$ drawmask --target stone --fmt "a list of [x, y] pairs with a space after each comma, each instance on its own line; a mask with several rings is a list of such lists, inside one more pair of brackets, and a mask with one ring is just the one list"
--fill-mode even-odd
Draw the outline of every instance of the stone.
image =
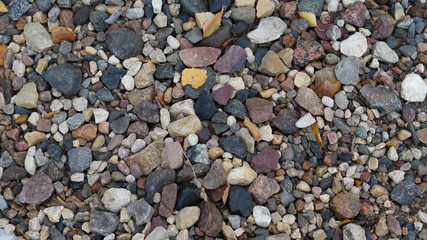
[[327, 96], [331, 98], [341, 89], [341, 83], [339, 82], [335, 76], [335, 73], [332, 67], [327, 67], [320, 70], [315, 73], [316, 76], [315, 81], [315, 87], [314, 89], [317, 95], [322, 98], [322, 97]]
[[204, 120], [210, 120], [213, 116], [218, 110], [215, 104], [210, 91], [206, 89], [202, 89], [201, 93], [195, 104], [195, 112], [199, 119], [203, 121]]
[[177, 184], [173, 183], [167, 185], [163, 187], [162, 193], [162, 197], [159, 208], [159, 214], [164, 217], [166, 218], [171, 216], [176, 204], [178, 188]]
[[167, 169], [178, 169], [182, 166], [183, 162], [183, 150], [180, 143], [178, 142], [172, 142], [174, 143], [165, 144], [165, 146], [161, 154], [161, 167]]
[[316, 15], [316, 16], [320, 16], [321, 13], [323, 8], [324, 2], [324, 0], [313, 0], [315, 1], [308, 0], [304, 0], [298, 3], [298, 11], [306, 12], [310, 12]]
[[130, 204], [131, 198], [130, 200], [131, 194], [129, 190], [121, 188], [108, 188], [104, 193], [102, 199], [102, 203], [104, 204], [105, 208], [113, 212], [118, 212], [124, 207], [125, 207]]
[[228, 206], [230, 211], [230, 213], [237, 214], [238, 214], [244, 217], [247, 217], [251, 215], [253, 210], [254, 205], [255, 205], [252, 199], [250, 194], [243, 188], [239, 186], [231, 186], [229, 194]]
[[272, 15], [273, 12], [275, 8], [275, 5], [273, 1], [269, 0], [260, 0], [257, 2], [256, 9], [256, 14], [257, 18], [264, 18]]
[[351, 219], [355, 217], [359, 214], [360, 209], [362, 208], [362, 204], [360, 203], [359, 196], [349, 192], [343, 192], [338, 194], [337, 194], [332, 200], [330, 204], [331, 209], [335, 212], [335, 214], [339, 219], [343, 220], [347, 219]]
[[142, 8], [129, 8], [126, 13], [126, 17], [129, 19], [133, 20], [142, 18], [144, 15], [144, 9]]
[[248, 33], [248, 37], [252, 43], [259, 44], [270, 42], [276, 40], [283, 34], [287, 27], [286, 23], [278, 17], [269, 17], [261, 19], [259, 24], [257, 28], [254, 30]]
[[105, 211], [101, 211], [93, 210], [90, 215], [89, 227], [91, 232], [98, 235], [105, 236], [106, 236], [114, 232], [117, 227], [119, 223], [119, 218], [113, 213]]
[[267, 121], [271, 118], [273, 110], [273, 105], [272, 101], [270, 101], [260, 98], [255, 97], [253, 98], [248, 98], [245, 103], [248, 110], [249, 116], [251, 119], [253, 123], [257, 124], [262, 123]]
[[305, 87], [303, 87], [298, 90], [297, 98], [296, 96], [295, 101], [302, 107], [308, 111], [312, 114], [316, 116], [319, 115], [323, 115], [323, 109], [324, 107], [320, 99], [312, 89]]
[[244, 21], [249, 24], [253, 24], [256, 17], [256, 12], [255, 8], [251, 7], [239, 7], [235, 8], [232, 8], [231, 11], [231, 18], [236, 21]]
[[347, 85], [356, 85], [359, 81], [359, 71], [360, 65], [359, 58], [352, 56], [348, 56], [350, 57], [345, 57], [336, 65], [335, 72], [337, 78], [342, 84]]
[[391, 199], [396, 202], [402, 205], [410, 205], [415, 199], [417, 197], [424, 193], [424, 189], [423, 191], [419, 186], [414, 183], [410, 181], [405, 180], [405, 181], [400, 182], [392, 191], [390, 195]]
[[247, 111], [245, 105], [240, 101], [235, 99], [231, 99], [225, 107], [224, 109], [225, 111], [226, 112], [231, 114], [237, 118], [241, 119], [245, 119], [247, 116]]
[[356, 32], [346, 39], [340, 42], [340, 52], [345, 55], [347, 56], [362, 57], [367, 50], [368, 48], [367, 40], [363, 34], [359, 32]]
[[136, 56], [142, 53], [143, 43], [141, 36], [134, 32], [128, 29], [124, 28], [119, 28], [108, 32], [106, 36], [106, 42], [107, 46], [114, 55], [115, 56], [120, 59], [125, 59]]
[[95, 139], [96, 137], [97, 132], [97, 128], [96, 125], [90, 124], [85, 124], [76, 129], [72, 131], [72, 137], [75, 138], [81, 138], [87, 141], [91, 141]]
[[149, 144], [149, 145], [139, 152], [126, 158], [125, 161], [129, 164], [133, 163], [137, 163], [140, 168], [141, 172], [145, 175], [149, 174], [160, 165], [161, 161], [161, 154], [163, 150], [165, 144], [161, 141], [156, 141]]
[[37, 92], [36, 84], [33, 82], [27, 82], [21, 89], [16, 96], [15, 101], [16, 106], [30, 109], [35, 108], [37, 107], [38, 99], [39, 96]]
[[357, 1], [349, 6], [345, 11], [343, 15], [343, 20], [350, 24], [360, 27], [363, 27], [366, 19], [366, 15], [368, 11], [364, 3], [359, 1]]
[[418, 138], [422, 143], [427, 144], [427, 128], [425, 128], [418, 130], [416, 133], [416, 134]]
[[212, 92], [212, 96], [215, 101], [216, 102], [221, 105], [226, 105], [233, 95], [234, 91], [234, 89], [231, 85], [227, 84], [224, 85], [224, 86]]
[[157, 123], [160, 121], [160, 117], [159, 110], [156, 104], [147, 101], [145, 102], [144, 102], [135, 107], [133, 111], [140, 119], [148, 123]]
[[90, 19], [90, 23], [91, 23], [95, 31], [100, 32], [106, 31], [110, 24], [109, 25], [106, 21], [109, 17], [108, 13], [101, 11], [92, 11], [89, 18]]
[[12, 0], [8, 5], [8, 13], [9, 17], [12, 21], [16, 21], [29, 10], [31, 6], [29, 2], [25, 0]]
[[38, 22], [34, 23], [27, 23], [24, 28], [24, 34], [26, 42], [32, 49], [40, 53], [46, 52], [47, 51], [51, 49], [54, 45], [54, 44], [51, 39], [50, 35], [42, 25]]
[[203, 202], [199, 205], [201, 213], [197, 225], [205, 234], [212, 237], [216, 237], [221, 231], [222, 227], [222, 222], [223, 220], [222, 215], [215, 205], [212, 202], [208, 201], [201, 201]]
[[279, 114], [273, 119], [272, 124], [272, 126], [276, 128], [284, 134], [287, 135], [296, 133], [299, 129], [295, 125], [297, 121], [298, 121], [300, 117], [299, 113], [293, 110], [289, 109], [284, 109], [279, 112]]
[[74, 148], [68, 151], [68, 164], [72, 173], [75, 173], [82, 172], [87, 169], [91, 165], [92, 161], [92, 151], [87, 147], [77, 147], [79, 148]]
[[258, 155], [254, 156], [251, 162], [251, 165], [256, 172], [259, 173], [268, 173], [272, 171], [278, 170], [279, 166], [278, 164], [279, 164], [280, 155], [278, 151], [274, 149], [270, 146], [268, 146], [263, 149]]
[[270, 224], [271, 220], [271, 217], [270, 212], [267, 207], [257, 205], [259, 206], [255, 206], [253, 210], [253, 215], [255, 222], [258, 226], [266, 228]]
[[45, 139], [46, 136], [47, 135], [38, 131], [32, 131], [34, 132], [29, 132], [25, 133], [24, 138], [30, 147], [31, 146], [35, 145], [41, 142]]
[[207, 12], [209, 11], [205, 1], [201, 0], [184, 0], [180, 2], [182, 11], [192, 16], [196, 15], [194, 14], [196, 13], [203, 12]]
[[402, 108], [401, 103], [398, 97], [392, 92], [384, 88], [377, 87], [369, 85], [365, 85], [360, 90], [360, 94], [363, 100], [369, 107], [380, 110], [384, 112], [389, 113], [393, 111], [398, 111]]
[[246, 155], [247, 151], [246, 146], [241, 137], [234, 135], [220, 139], [219, 142], [220, 146], [223, 150], [233, 154], [240, 158], [244, 158]]
[[262, 175], [259, 175], [251, 184], [248, 189], [248, 191], [252, 196], [256, 202], [256, 203], [261, 204], [265, 204], [270, 197], [280, 191], [280, 187], [278, 183], [275, 180]]
[[310, 114], [312, 113], [308, 113], [304, 115], [295, 123], [295, 125], [296, 127], [301, 128], [305, 128], [310, 126], [316, 123], [316, 119]]
[[399, 58], [395, 51], [390, 48], [386, 42], [385, 42], [380, 41], [376, 42], [373, 48], [373, 57], [377, 59], [378, 61], [382, 61], [388, 63], [396, 63], [399, 59]]
[[199, 219], [200, 215], [200, 209], [196, 206], [192, 206], [190, 207], [186, 207], [180, 210], [176, 216], [176, 226], [178, 230], [181, 230], [189, 228], [195, 224]]
[[229, 173], [227, 177], [227, 182], [232, 185], [237, 185], [246, 186], [252, 183], [253, 181], [257, 176], [257, 174], [252, 168], [248, 167], [240, 167], [236, 168], [233, 168]]
[[50, 221], [54, 223], [58, 223], [60, 221], [62, 210], [65, 208], [62, 206], [53, 206], [51, 207], [50, 207], [43, 209], [43, 213], [46, 214], [49, 220]]
[[394, 28], [394, 25], [391, 18], [388, 15], [384, 14], [379, 16], [378, 17], [375, 22], [373, 27], [372, 34], [371, 36], [375, 39], [382, 40], [380, 39], [385, 39], [390, 36], [393, 32]]
[[209, 47], [196, 47], [192, 48], [189, 48], [180, 50], [179, 53], [180, 58], [187, 67], [197, 68], [198, 67], [206, 67], [215, 63], [221, 53], [221, 50], [217, 48]]
[[343, 238], [343, 240], [366, 240], [365, 234], [365, 230], [359, 225], [353, 223], [349, 223], [344, 226], [342, 234]]
[[407, 74], [402, 82], [401, 87], [401, 97], [408, 102], [423, 102], [425, 99], [427, 92], [427, 85], [423, 79], [417, 74], [411, 73], [412, 74]]
[[76, 95], [80, 91], [82, 79], [82, 73], [80, 69], [75, 67], [70, 64], [61, 64], [51, 68], [42, 74], [43, 78], [54, 88], [61, 93], [67, 96]]
[[77, 37], [76, 33], [74, 33], [72, 29], [65, 27], [57, 27], [51, 30], [51, 37], [53, 42], [59, 44], [63, 41], [73, 42], [75, 41]]
[[215, 64], [214, 66], [214, 70], [223, 73], [239, 73], [243, 71], [245, 64], [247, 56], [247, 54], [245, 50], [241, 47], [236, 45], [233, 45], [227, 49], [223, 56], [221, 56]]
[[135, 220], [136, 225], [140, 225], [148, 223], [151, 219], [154, 213], [154, 208], [143, 199], [141, 199], [137, 201], [130, 204], [127, 208], [129, 212], [133, 217]]
[[318, 60], [324, 57], [325, 53], [322, 45], [316, 41], [312, 40], [301, 40], [297, 42], [296, 48], [293, 53], [293, 60], [295, 64], [299, 67], [302, 67], [313, 61]]
[[196, 145], [187, 150], [186, 154], [189, 160], [194, 163], [199, 163], [210, 164], [209, 158], [208, 157], [208, 153], [207, 146], [204, 144], [196, 144]]
[[[23, 186], [22, 190], [19, 195], [19, 200], [20, 202], [34, 205], [38, 205], [42, 203], [48, 199], [52, 195], [54, 188], [52, 183], [52, 179], [42, 171], [39, 171], [28, 180]], [[6, 180], [4, 175], [2, 180]]]
[[194, 134], [198, 132], [202, 129], [202, 125], [199, 118], [195, 115], [190, 115], [188, 116], [173, 122], [169, 124], [168, 129], [170, 136], [175, 138], [176, 137], [186, 137], [191, 134]]
[[209, 190], [216, 189], [223, 185], [227, 183], [227, 173], [223, 167], [219, 164], [213, 164], [210, 170], [204, 178], [203, 180], [203, 184], [202, 184], [204, 188]]
[[259, 70], [261, 72], [274, 77], [278, 76], [280, 74], [285, 73], [289, 71], [289, 69], [283, 62], [277, 54], [272, 51], [268, 51], [264, 56], [260, 65]]
[[152, 203], [154, 197], [156, 193], [158, 193], [162, 192], [163, 187], [169, 184], [171, 184], [175, 182], [175, 171], [171, 170], [167, 170], [159, 169], [150, 174], [149, 175], [146, 180], [146, 187], [147, 196], [146, 198], [149, 203]]
[[[175, 208], [176, 210], [180, 210], [185, 207], [190, 206], [197, 205], [200, 201], [200, 189], [194, 184], [189, 182], [185, 182], [179, 185], [179, 192]], [[192, 176], [188, 179], [193, 179], [194, 175], [193, 171], [190, 166], [189, 169], [189, 175]], [[205, 166], [207, 165], [202, 164]]]

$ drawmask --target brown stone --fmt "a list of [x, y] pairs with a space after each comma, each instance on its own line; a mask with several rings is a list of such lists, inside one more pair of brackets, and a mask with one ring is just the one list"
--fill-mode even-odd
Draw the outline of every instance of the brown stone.
[[419, 130], [416, 132], [416, 134], [419, 140], [423, 143], [427, 145], [427, 128], [424, 128]]
[[278, 168], [278, 164], [280, 157], [280, 155], [278, 151], [274, 149], [270, 146], [266, 146], [258, 155], [254, 156], [251, 162], [251, 165], [256, 172], [259, 173], [267, 173], [271, 171], [279, 169]]
[[355, 217], [359, 214], [360, 209], [362, 208], [362, 204], [360, 203], [359, 196], [349, 192], [342, 192], [344, 193], [340, 193], [333, 198], [330, 204], [331, 209], [335, 212], [335, 214], [338, 218], [339, 219], [343, 220], [347, 219], [351, 219]]
[[315, 77], [316, 75], [315, 82], [315, 91], [317, 95], [321, 98], [324, 96], [327, 96], [333, 98], [336, 93], [341, 90], [341, 84], [337, 79], [334, 72], [333, 68], [329, 67], [326, 67], [316, 72]]
[[293, 54], [293, 59], [297, 67], [302, 67], [313, 61], [323, 58], [325, 54], [323, 47], [321, 44], [313, 40], [300, 40], [297, 44], [297, 46]]
[[255, 98], [250, 98], [246, 100], [246, 106], [248, 110], [249, 116], [251, 119], [253, 123], [257, 124], [262, 123], [269, 120], [271, 118], [273, 110], [273, 103], [270, 101], [261, 98], [253, 97]]
[[41, 118], [37, 123], [37, 130], [43, 132], [50, 132], [51, 128], [51, 121], [48, 119]]
[[175, 207], [177, 196], [178, 188], [177, 184], [173, 183], [168, 185], [167, 185], [163, 188], [162, 193], [162, 197], [159, 208], [159, 215], [160, 215], [166, 218], [170, 217]]
[[298, 2], [296, 1], [282, 1], [284, 2], [280, 2], [279, 10], [280, 16], [286, 19], [292, 19], [294, 18], [296, 14], [297, 6]]
[[266, 74], [270, 76], [276, 77], [280, 74], [285, 73], [289, 71], [289, 68], [287, 67], [276, 53], [272, 51], [268, 51], [264, 56], [262, 60], [261, 64], [259, 68], [259, 71]]
[[65, 27], [57, 27], [51, 30], [51, 32], [52, 42], [59, 44], [63, 41], [73, 42], [75, 41], [77, 37], [76, 33], [74, 33], [72, 29]]
[[91, 124], [85, 124], [76, 129], [72, 131], [72, 137], [75, 138], [81, 138], [87, 140], [85, 141], [90, 141], [96, 138], [97, 131], [97, 127], [95, 125]]
[[359, 1], [357, 1], [348, 7], [344, 13], [342, 17], [347, 23], [360, 27], [364, 26], [365, 20], [366, 20], [365, 16], [368, 11], [364, 3]]
[[247, 55], [245, 50], [241, 47], [236, 45], [232, 45], [224, 54], [223, 56], [218, 59], [214, 66], [214, 70], [223, 73], [239, 73], [243, 71], [245, 64]]
[[30, 115], [25, 114], [21, 114], [20, 116], [15, 119], [15, 123], [18, 124], [23, 124], [27, 123], [29, 116]]
[[52, 179], [42, 171], [39, 171], [25, 183], [21, 192], [19, 196], [19, 200], [23, 203], [26, 203], [34, 205], [38, 205], [46, 200], [52, 195], [54, 188], [52, 183]]
[[260, 175], [253, 181], [248, 189], [248, 191], [253, 197], [255, 201], [259, 204], [265, 204], [270, 197], [274, 194], [279, 192], [280, 191], [280, 187], [278, 183], [273, 179], [267, 177], [263, 175]]
[[206, 189], [205, 191], [207, 195], [211, 201], [216, 202], [220, 201], [224, 195], [224, 194], [228, 188], [228, 186], [229, 185], [225, 184], [216, 189], [211, 189], [213, 190]]
[[17, 141], [19, 138], [19, 129], [14, 129], [10, 130], [6, 132], [6, 136], [15, 141]]
[[180, 58], [186, 66], [195, 68], [196, 67], [206, 67], [215, 63], [221, 53], [221, 50], [216, 48], [208, 47], [197, 47], [193, 48], [189, 48], [179, 51], [179, 54]]
[[209, 201], [202, 201], [201, 205], [200, 203], [201, 214], [199, 219], [197, 225], [205, 234], [212, 237], [216, 237], [221, 232], [222, 228], [222, 215], [215, 205], [215, 204]]
[[295, 99], [298, 104], [303, 108], [310, 112], [311, 114], [316, 115], [323, 115], [323, 111], [324, 107], [320, 99], [312, 89], [305, 87], [301, 87], [298, 91], [297, 97]]
[[144, 175], [148, 175], [149, 174], [160, 165], [161, 161], [161, 154], [163, 150], [164, 146], [164, 145], [163, 141], [155, 141], [139, 152], [126, 158], [125, 161], [126, 161], [128, 165], [132, 163], [136, 163], [140, 166], [141, 171]]
[[215, 101], [219, 104], [222, 105], [227, 105], [229, 98], [230, 100], [234, 92], [234, 88], [230, 85], [229, 84], [225, 84], [224, 86], [219, 89], [212, 92], [212, 96]]
[[391, 35], [394, 29], [394, 26], [391, 19], [388, 15], [380, 15], [377, 19], [374, 24], [373, 32], [372, 33], [372, 37], [375, 39], [384, 39]]

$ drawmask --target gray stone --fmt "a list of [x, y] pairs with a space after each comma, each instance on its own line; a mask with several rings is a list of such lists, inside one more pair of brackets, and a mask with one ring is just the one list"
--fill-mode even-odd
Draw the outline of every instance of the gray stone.
[[42, 53], [50, 49], [54, 46], [53, 42], [52, 42], [50, 34], [47, 31], [39, 22], [35, 22], [37, 23], [27, 23], [24, 28], [24, 34], [26, 42], [32, 49], [38, 52]]
[[208, 155], [208, 150], [206, 145], [204, 144], [198, 144], [196, 145], [188, 150], [187, 150], [186, 154], [189, 159], [194, 163], [200, 163], [209, 164], [210, 162]]
[[106, 39], [106, 43], [108, 47], [112, 52], [115, 56], [121, 59], [126, 59], [137, 55], [142, 53], [143, 43], [141, 36], [134, 32], [128, 29], [124, 28], [120, 28], [111, 31], [107, 33]]
[[67, 119], [67, 123], [69, 130], [73, 130], [78, 128], [79, 127], [83, 124], [85, 120], [83, 114], [79, 113], [78, 113]]
[[204, 12], [208, 12], [209, 10], [205, 0], [181, 0], [180, 2], [182, 11], [192, 16], [196, 15], [195, 14], [195, 13]]
[[4, 168], [6, 168], [10, 166], [14, 161], [12, 156], [7, 151], [3, 151], [3, 152], [0, 157], [0, 166]]
[[359, 58], [358, 58], [354, 56], [348, 56], [350, 57], [345, 57], [336, 65], [335, 72], [337, 78], [342, 84], [349, 85], [356, 85], [359, 81], [359, 71], [360, 65]]
[[389, 47], [387, 43], [385, 42], [379, 41], [374, 45], [373, 50], [373, 57], [381, 61], [388, 63], [396, 63], [399, 59], [399, 58], [395, 51]]
[[316, 16], [320, 16], [321, 13], [323, 8], [324, 0], [303, 0], [298, 3], [298, 9], [299, 11], [308, 12], [314, 13]]
[[54, 88], [58, 91], [67, 96], [76, 95], [80, 91], [82, 79], [82, 71], [78, 68], [77, 68], [70, 64], [63, 64], [56, 66], [43, 73], [43, 78]]
[[96, 210], [91, 212], [89, 226], [92, 233], [99, 235], [106, 236], [114, 232], [119, 223], [119, 219], [114, 213], [102, 211], [96, 211]]
[[414, 183], [410, 181], [402, 181], [394, 188], [390, 195], [392, 200], [397, 202], [402, 205], [407, 205], [411, 204], [414, 199], [424, 193], [424, 192], [419, 186]]
[[90, 22], [92, 23], [93, 27], [96, 31], [101, 32], [105, 31], [110, 25], [104, 21], [109, 18], [109, 16], [106, 12], [100, 11], [95, 11], [90, 14]]
[[16, 21], [24, 14], [29, 10], [31, 6], [29, 2], [25, 0], [14, 0], [10, 2], [8, 6], [8, 13], [9, 17], [11, 20]]
[[128, 206], [128, 210], [135, 220], [137, 225], [140, 225], [148, 223], [151, 219], [154, 213], [154, 211], [153, 207], [148, 204], [144, 199], [141, 199], [137, 201], [133, 203], [132, 203]]
[[81, 172], [85, 170], [89, 167], [92, 162], [92, 153], [89, 147], [79, 147], [75, 148], [68, 151], [68, 164], [72, 173], [76, 173]]
[[362, 98], [366, 103], [369, 107], [380, 110], [384, 112], [389, 113], [393, 111], [400, 111], [402, 107], [401, 101], [394, 93], [387, 89], [374, 86], [370, 85], [364, 85], [360, 91], [360, 94]]
[[343, 240], [366, 240], [365, 234], [365, 230], [359, 225], [352, 223], [350, 223], [344, 226], [342, 236], [343, 234]]

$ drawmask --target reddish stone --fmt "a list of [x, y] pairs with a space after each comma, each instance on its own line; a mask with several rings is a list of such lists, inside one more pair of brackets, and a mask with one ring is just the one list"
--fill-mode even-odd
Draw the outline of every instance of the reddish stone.
[[293, 48], [293, 46], [294, 46], [296, 42], [296, 38], [292, 36], [293, 35], [289, 33], [289, 34], [284, 35], [283, 39], [283, 43], [285, 46], [285, 47], [289, 48]]
[[251, 165], [256, 172], [259, 173], [267, 173], [271, 171], [279, 169], [278, 168], [278, 164], [280, 157], [280, 155], [278, 151], [274, 149], [270, 146], [268, 146], [263, 149], [258, 155], [254, 156], [251, 162]]
[[364, 25], [366, 18], [365, 19], [366, 14], [368, 11], [364, 3], [358, 1], [349, 6], [344, 13], [342, 17], [346, 22], [356, 26], [362, 27]]
[[134, 133], [136, 134], [138, 138], [143, 138], [148, 135], [148, 126], [146, 122], [140, 121], [136, 121], [129, 125], [129, 127], [127, 131], [127, 134]]
[[217, 202], [222, 199], [223, 196], [228, 186], [229, 185], [225, 184], [216, 189], [211, 190], [207, 189], [205, 191], [207, 195], [212, 202]]
[[288, 91], [293, 90], [295, 88], [293, 79], [289, 79], [289, 78], [287, 79], [283, 82], [280, 84], [280, 86], [283, 90]]
[[386, 221], [387, 219], [387, 225], [391, 233], [393, 233], [398, 236], [402, 235], [402, 229], [399, 222], [397, 220], [393, 215], [387, 215]]
[[360, 177], [360, 179], [363, 183], [364, 182], [368, 183], [370, 181], [371, 177], [370, 173], [368, 172], [363, 172]]
[[184, 38], [182, 38], [179, 40], [180, 44], [180, 50], [192, 48], [193, 46], [193, 44], [191, 42]]
[[74, 33], [72, 29], [65, 27], [57, 27], [51, 30], [51, 37], [53, 42], [58, 44], [62, 42], [63, 41], [73, 42], [75, 41], [77, 37], [76, 33]]
[[138, 179], [139, 178], [143, 175], [142, 171], [140, 169], [138, 164], [136, 163], [132, 163], [129, 165], [130, 171], [130, 172], [134, 177]]
[[326, 36], [326, 32], [331, 26], [332, 28], [333, 24], [325, 24], [320, 21], [317, 21], [317, 25], [314, 29], [318, 37], [324, 40], [328, 40], [329, 42], [329, 38]]
[[10, 130], [6, 132], [6, 136], [15, 141], [17, 141], [19, 138], [19, 129], [14, 129]]
[[246, 106], [248, 110], [249, 116], [251, 119], [253, 123], [257, 124], [262, 123], [269, 120], [271, 118], [273, 109], [273, 103], [270, 101], [261, 98], [255, 97], [254, 98], [250, 98], [246, 100]]
[[338, 219], [343, 220], [347, 219], [351, 219], [357, 216], [362, 207], [362, 204], [360, 203], [359, 196], [349, 192], [342, 192], [335, 196], [332, 200], [330, 204], [331, 209], [334, 211]]
[[160, 216], [155, 216], [157, 217], [153, 217], [151, 221], [151, 231], [152, 231], [157, 227], [162, 227], [166, 229], [168, 228], [168, 223]]
[[278, 183], [273, 179], [267, 177], [263, 175], [259, 175], [251, 184], [249, 188], [248, 187], [248, 192], [252, 195], [255, 201], [259, 204], [265, 204], [270, 197], [274, 194], [279, 192], [280, 191], [280, 187]]
[[28, 149], [29, 147], [28, 143], [24, 140], [22, 139], [15, 142], [15, 149], [18, 151], [24, 151]]
[[41, 118], [37, 123], [37, 130], [43, 132], [50, 132], [51, 128], [51, 121], [48, 119]]
[[212, 96], [215, 101], [219, 104], [222, 105], [227, 105], [229, 98], [230, 100], [234, 92], [234, 88], [230, 85], [229, 84], [225, 84], [224, 86], [219, 89], [212, 92]]
[[232, 45], [225, 53], [223, 56], [218, 59], [214, 66], [214, 70], [223, 73], [238, 73], [242, 72], [245, 65], [247, 55], [245, 50], [241, 47], [236, 45]]
[[95, 125], [91, 124], [85, 124], [76, 129], [72, 131], [72, 137], [75, 138], [81, 138], [87, 140], [85, 141], [90, 141], [96, 138], [97, 131], [97, 127]]
[[[145, 177], [142, 177], [138, 179], [137, 184], [138, 188], [143, 189], [145, 189], [145, 185], [146, 179]], [[107, 173], [109, 173], [108, 171]]]
[[38, 205], [46, 200], [52, 195], [54, 188], [52, 183], [52, 179], [42, 171], [39, 171], [25, 183], [21, 192], [19, 195], [19, 202], [26, 203], [34, 205]]
[[341, 90], [341, 84], [337, 78], [336, 78], [334, 70], [330, 67], [326, 67], [316, 72], [315, 85], [315, 89], [314, 89], [316, 93], [320, 98], [324, 96], [327, 96], [333, 98], [336, 93]]
[[178, 188], [177, 184], [173, 183], [174, 184], [165, 185], [162, 191], [162, 197], [159, 208], [159, 215], [160, 215], [166, 218], [172, 215], [172, 213], [175, 207], [177, 196]]
[[190, 48], [179, 51], [179, 54], [180, 58], [186, 66], [195, 68], [196, 67], [206, 67], [215, 63], [221, 53], [221, 50], [216, 48], [210, 47], [197, 47], [193, 48]]
[[125, 161], [120, 161], [117, 165], [118, 169], [125, 175], [129, 175], [130, 174], [130, 170], [128, 166]]
[[72, 11], [68, 10], [61, 10], [59, 18], [60, 26], [66, 27], [72, 29], [74, 29], [73, 19], [73, 15], [74, 15]]
[[201, 205], [200, 203], [201, 214], [199, 219], [197, 225], [205, 234], [212, 237], [216, 237], [221, 232], [222, 228], [222, 223], [223, 219], [221, 213], [213, 203], [209, 201], [202, 201]]
[[294, 18], [296, 14], [297, 6], [298, 2], [296, 1], [282, 1], [284, 2], [280, 2], [279, 11], [280, 16], [286, 19], [292, 19]]
[[374, 24], [373, 32], [372, 33], [372, 37], [375, 39], [384, 39], [390, 36], [392, 33], [394, 29], [394, 25], [393, 25], [392, 21], [388, 15], [380, 15], [377, 19]]
[[293, 59], [297, 67], [302, 67], [313, 61], [323, 58], [325, 54], [324, 50], [322, 46], [322, 45], [315, 41], [311, 40], [300, 40], [297, 44], [297, 46], [293, 54]]

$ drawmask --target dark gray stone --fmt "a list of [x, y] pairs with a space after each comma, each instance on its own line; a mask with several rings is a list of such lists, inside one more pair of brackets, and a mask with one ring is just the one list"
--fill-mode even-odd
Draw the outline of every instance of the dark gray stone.
[[391, 198], [392, 200], [397, 202], [402, 205], [407, 205], [411, 204], [414, 199], [424, 193], [424, 192], [419, 186], [414, 183], [410, 181], [403, 181], [397, 185], [393, 190], [391, 193]]
[[4, 167], [2, 168], [6, 168], [8, 167], [14, 162], [13, 157], [8, 153], [10, 152], [5, 151], [1, 154], [0, 159], [0, 166]]
[[323, 8], [324, 0], [303, 0], [298, 3], [298, 9], [299, 11], [308, 12], [314, 13], [316, 16], [320, 16], [321, 13]]
[[241, 137], [234, 135], [233, 135], [222, 139], [220, 139], [219, 143], [222, 149], [223, 147], [224, 151], [226, 151], [236, 155], [236, 156], [240, 158], [244, 158], [245, 157], [247, 153], [247, 149], [246, 146]]
[[195, 107], [195, 111], [200, 120], [207, 120], [211, 119], [216, 112], [218, 112], [218, 110], [215, 104], [211, 94], [209, 90], [205, 89], [201, 90], [201, 94], [196, 102]]
[[244, 104], [240, 101], [235, 99], [231, 99], [225, 107], [224, 110], [228, 113], [232, 114], [234, 116], [239, 119], [243, 119], [248, 116], [247, 110]]
[[107, 33], [106, 38], [106, 42], [107, 46], [115, 56], [121, 59], [125, 59], [136, 56], [142, 53], [143, 43], [141, 36], [136, 33], [135, 32], [125, 28], [120, 28], [111, 31]]
[[92, 153], [89, 147], [79, 147], [75, 148], [68, 151], [68, 164], [72, 173], [77, 173], [82, 172], [88, 168], [92, 162]]
[[9, 17], [12, 21], [16, 21], [29, 10], [31, 6], [29, 2], [25, 0], [14, 0], [10, 2], [8, 6], [8, 13]]
[[186, 13], [192, 16], [196, 15], [195, 14], [195, 13], [204, 12], [208, 12], [209, 10], [209, 9], [204, 0], [181, 0], [180, 2], [181, 6], [181, 10]]
[[[90, 21], [92, 24], [96, 32], [102, 32], [106, 30], [110, 25], [104, 21], [109, 18], [109, 15], [105, 12], [99, 11], [95, 11], [90, 14]], [[128, 44], [133, 42], [129, 41]], [[125, 42], [121, 43], [124, 44], [125, 44]], [[108, 34], [107, 35], [108, 37]], [[107, 43], [108, 45], [108, 42]]]
[[199, 163], [210, 164], [210, 161], [208, 155], [208, 150], [206, 145], [204, 144], [198, 144], [194, 146], [187, 150], [186, 154], [190, 161], [194, 163]]
[[43, 12], [46, 12], [51, 9], [52, 5], [52, 2], [49, 0], [36, 0], [36, 3], [39, 10]]
[[85, 120], [83, 115], [80, 113], [78, 113], [67, 119], [67, 123], [69, 130], [73, 130], [78, 128], [79, 127], [83, 124]]
[[280, 111], [278, 115], [274, 118], [272, 122], [272, 126], [276, 128], [284, 134], [288, 135], [296, 133], [299, 129], [296, 127], [295, 123], [299, 120], [300, 116], [301, 115], [297, 112], [293, 110], [287, 109], [283, 109], [285, 110]]
[[91, 212], [89, 226], [92, 233], [99, 235], [106, 236], [114, 232], [119, 223], [119, 219], [114, 213], [102, 211], [97, 211], [95, 210]]
[[58, 91], [67, 96], [76, 95], [80, 91], [82, 79], [82, 71], [78, 68], [75, 67], [70, 64], [62, 64], [52, 68], [48, 70], [42, 74], [43, 78], [54, 88]]
[[400, 100], [394, 93], [387, 89], [370, 85], [364, 85], [360, 91], [360, 94], [362, 98], [369, 107], [376, 109], [378, 109], [383, 112], [388, 113], [395, 111], [399, 111], [403, 108]]
[[128, 128], [130, 122], [130, 118], [126, 116], [119, 118], [115, 120], [110, 123], [110, 126], [113, 131], [118, 134], [122, 134], [125, 133]]
[[356, 85], [359, 81], [359, 58], [353, 56], [349, 56], [344, 58], [336, 65], [335, 72], [337, 78], [342, 84], [349, 85]]
[[239, 186], [232, 186], [230, 190], [229, 197], [229, 208], [230, 212], [234, 214], [238, 214], [244, 217], [247, 217], [252, 214], [253, 208], [255, 205], [249, 192], [248, 192], [243, 188]]
[[167, 185], [175, 182], [175, 171], [171, 170], [159, 170], [152, 173], [147, 177], [146, 181], [147, 201], [151, 203], [152, 203], [153, 199], [155, 193], [160, 192], [162, 191], [163, 187]]
[[154, 211], [153, 207], [148, 204], [144, 199], [141, 199], [133, 203], [128, 206], [128, 210], [135, 220], [137, 225], [140, 225], [148, 223], [151, 219], [154, 213]]
[[142, 120], [149, 123], [156, 123], [160, 121], [159, 109], [158, 109], [157, 105], [151, 102], [147, 102], [147, 101], [140, 104], [135, 108], [133, 112]]

